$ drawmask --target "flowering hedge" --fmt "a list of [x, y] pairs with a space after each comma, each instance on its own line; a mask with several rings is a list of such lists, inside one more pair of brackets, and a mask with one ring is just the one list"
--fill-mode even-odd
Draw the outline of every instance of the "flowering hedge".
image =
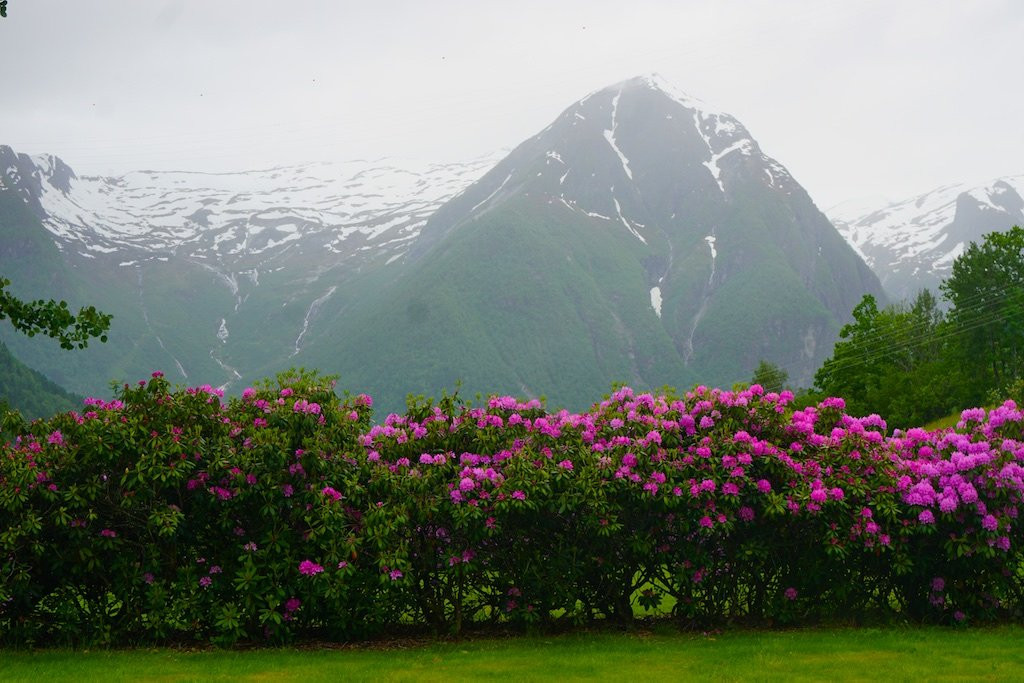
[[632, 618], [636, 607], [662, 610], [688, 623], [740, 618], [778, 623], [897, 614], [916, 620], [957, 621], [1021, 617], [1024, 572], [1022, 534], [1016, 522], [1024, 494], [1024, 416], [1011, 401], [993, 411], [967, 410], [956, 430], [929, 432], [917, 428], [888, 437], [881, 418], [847, 416], [840, 398], [795, 411], [789, 394], [697, 388], [680, 397], [637, 394], [624, 387], [583, 414], [546, 412], [539, 402], [496, 396], [476, 408], [453, 398], [411, 404], [408, 411], [371, 424], [372, 400], [364, 395], [338, 400], [329, 381], [303, 372], [252, 388], [228, 402], [211, 386], [173, 390], [157, 372], [151, 380], [124, 387], [115, 401], [87, 400], [85, 410], [35, 422], [0, 452], [0, 639], [9, 643], [144, 643], [189, 640], [282, 642], [301, 635], [346, 640], [413, 623], [454, 632], [481, 620], [516, 624]]

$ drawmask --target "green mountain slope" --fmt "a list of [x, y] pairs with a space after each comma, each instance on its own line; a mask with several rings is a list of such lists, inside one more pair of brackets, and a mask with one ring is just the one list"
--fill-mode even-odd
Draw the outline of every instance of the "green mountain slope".
[[303, 354], [306, 365], [338, 368], [344, 385], [370, 391], [392, 408], [408, 393], [433, 393], [461, 382], [465, 393], [496, 392], [548, 396], [552, 405], [579, 408], [617, 381], [651, 387], [669, 383], [686, 386], [694, 379], [677, 357], [670, 338], [649, 306], [621, 304], [642, 301], [648, 296], [643, 271], [637, 267], [638, 253], [627, 237], [614, 230], [594, 241], [578, 239], [588, 224], [570, 212], [555, 213], [524, 196], [472, 221], [414, 265], [400, 278], [334, 321], [334, 327]]
[[13, 356], [4, 344], [0, 341], [0, 401], [6, 402], [9, 407], [17, 410], [28, 419], [47, 417], [59, 412], [80, 409], [82, 405], [82, 398], [68, 392], [48, 379], [41, 373], [28, 367]]

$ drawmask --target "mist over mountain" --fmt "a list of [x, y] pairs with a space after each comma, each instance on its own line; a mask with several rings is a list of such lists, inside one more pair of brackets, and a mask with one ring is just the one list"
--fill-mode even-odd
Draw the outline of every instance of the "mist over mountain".
[[970, 242], [980, 242], [985, 234], [1024, 224], [1024, 175], [1000, 178], [981, 184], [954, 184], [943, 186], [922, 195], [895, 202], [862, 202], [842, 204], [827, 211], [838, 230], [861, 254], [879, 277], [888, 294], [895, 300], [911, 298], [921, 289], [927, 288], [935, 292], [942, 280], [949, 276], [953, 263]]
[[29, 157], [0, 146], [0, 195], [6, 196], [0, 230], [32, 244], [0, 253], [0, 266], [27, 296], [62, 296], [115, 314], [110, 343], [70, 355], [4, 330], [1, 336], [17, 355], [74, 391], [94, 392], [111, 378], [133, 380], [159, 367], [177, 381], [226, 385], [230, 389], [296, 364], [341, 374], [341, 387], [373, 393], [385, 407], [398, 407], [407, 392], [435, 394], [461, 380], [464, 390], [548, 396], [552, 404], [578, 408], [619, 381], [645, 387], [703, 382], [722, 385], [749, 378], [761, 358], [780, 364], [796, 384], [807, 384], [864, 292], [883, 297], [880, 283], [782, 164], [766, 155], [742, 123], [649, 75], [602, 89], [573, 104], [543, 130], [506, 155], [460, 164], [412, 167], [379, 162], [310, 165], [231, 174], [142, 171], [115, 178], [79, 177], [56, 156]]

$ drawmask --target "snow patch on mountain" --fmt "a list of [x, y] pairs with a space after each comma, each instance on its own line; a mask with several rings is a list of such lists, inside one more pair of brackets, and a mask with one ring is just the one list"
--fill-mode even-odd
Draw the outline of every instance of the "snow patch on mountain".
[[712, 233], [711, 235], [705, 236], [704, 240], [708, 245], [710, 250], [712, 261], [712, 277], [714, 270], [714, 264], [717, 257], [717, 251], [715, 245], [717, 237]]
[[655, 286], [650, 289], [650, 301], [653, 309], [658, 318], [662, 318], [662, 293], [659, 286]]
[[615, 134], [617, 127], [617, 115], [618, 105], [621, 95], [621, 89], [612, 99], [611, 129], [604, 129], [603, 134], [605, 139], [619, 158], [624, 171], [627, 177], [631, 180], [633, 179], [633, 174], [630, 168], [628, 159], [616, 143]]
[[511, 178], [514, 172], [514, 168], [513, 171], [509, 173], [499, 186], [485, 198], [472, 207], [471, 211], [474, 211], [488, 202], [503, 189]]
[[[618, 199], [613, 196], [614, 205], [619, 218], [631, 234], [644, 244], [648, 242], [624, 216]], [[612, 188], [611, 192], [614, 192], [614, 188]]]

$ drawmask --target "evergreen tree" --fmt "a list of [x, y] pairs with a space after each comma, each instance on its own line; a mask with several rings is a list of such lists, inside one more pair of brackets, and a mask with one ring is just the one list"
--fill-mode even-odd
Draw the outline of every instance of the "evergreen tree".
[[787, 372], [777, 365], [768, 361], [762, 359], [755, 370], [750, 384], [759, 384], [768, 392], [781, 392], [786, 387], [789, 377]]

